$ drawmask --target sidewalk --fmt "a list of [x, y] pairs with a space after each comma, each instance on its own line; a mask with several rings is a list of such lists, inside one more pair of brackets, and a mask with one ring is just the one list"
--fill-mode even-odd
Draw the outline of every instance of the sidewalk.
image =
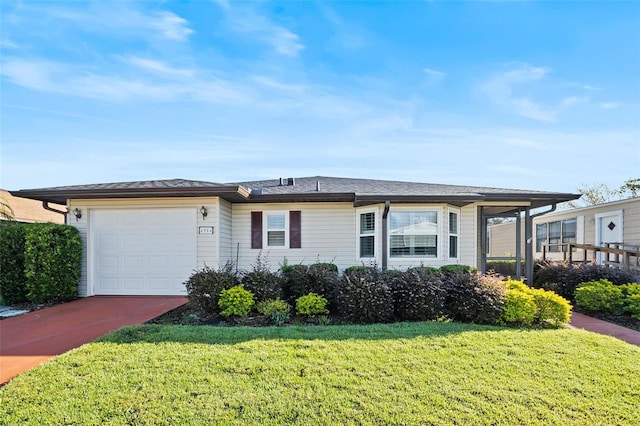
[[569, 324], [575, 327], [598, 333], [615, 337], [619, 339], [635, 345], [640, 346], [640, 331], [638, 331], [624, 327], [578, 313], [573, 313]]

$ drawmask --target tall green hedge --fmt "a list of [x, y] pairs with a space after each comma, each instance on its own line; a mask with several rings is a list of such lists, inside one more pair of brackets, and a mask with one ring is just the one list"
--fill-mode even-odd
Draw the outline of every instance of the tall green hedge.
[[28, 225], [15, 223], [3, 223], [0, 227], [0, 294], [4, 302], [10, 304], [21, 303], [27, 301], [26, 290], [26, 277], [24, 271], [25, 237], [25, 232]]
[[78, 230], [71, 226], [49, 223], [39, 223], [31, 224], [14, 223], [0, 227], [0, 293], [5, 302], [11, 304], [26, 302], [43, 303], [55, 301], [68, 301], [77, 297], [77, 290], [80, 278], [82, 249], [82, 243]]
[[27, 296], [30, 301], [37, 303], [43, 303], [51, 301], [68, 301], [77, 297], [81, 270], [82, 244], [78, 230], [72, 226], [49, 223], [38, 226], [30, 226], [26, 234], [25, 247], [25, 268]]

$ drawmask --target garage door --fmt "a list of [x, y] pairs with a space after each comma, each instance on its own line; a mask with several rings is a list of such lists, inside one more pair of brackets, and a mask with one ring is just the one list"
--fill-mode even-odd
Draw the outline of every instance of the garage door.
[[186, 294], [184, 283], [196, 267], [197, 258], [196, 245], [196, 229], [197, 211], [193, 209], [142, 209], [138, 210], [96, 210], [91, 213], [90, 237], [93, 243], [92, 258], [94, 295], [177, 295]]

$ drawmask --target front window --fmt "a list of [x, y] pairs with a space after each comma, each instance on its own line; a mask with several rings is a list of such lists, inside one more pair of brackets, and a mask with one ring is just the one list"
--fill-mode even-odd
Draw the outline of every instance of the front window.
[[359, 236], [360, 258], [371, 258], [375, 256], [375, 212], [361, 213], [359, 217], [360, 221]]
[[287, 224], [287, 215], [284, 213], [266, 213], [266, 247], [285, 247], [287, 240], [286, 236]]
[[458, 219], [458, 213], [450, 211], [449, 214], [449, 258], [458, 258], [458, 230], [459, 226]]
[[438, 215], [436, 211], [396, 211], [389, 214], [390, 257], [437, 257], [438, 249]]
[[549, 252], [559, 252], [560, 248], [559, 244], [561, 243], [561, 222], [559, 221], [549, 223], [548, 234]]
[[546, 223], [544, 224], [540, 224], [536, 225], [536, 251], [541, 253], [543, 249], [543, 245], [547, 243], [547, 225]]
[[562, 243], [576, 243], [577, 223], [576, 217], [572, 219], [562, 220]]

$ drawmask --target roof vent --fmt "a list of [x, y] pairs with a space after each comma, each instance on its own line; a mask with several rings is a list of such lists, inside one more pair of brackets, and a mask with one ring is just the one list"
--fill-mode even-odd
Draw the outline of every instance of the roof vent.
[[280, 178], [279, 181], [279, 186], [283, 186], [285, 185], [285, 181], [284, 178]]
[[320, 192], [320, 182], [321, 181], [317, 180], [316, 185], [316, 191], [319, 192]]
[[295, 184], [295, 178], [288, 178], [287, 183], [288, 186], [294, 186]]

